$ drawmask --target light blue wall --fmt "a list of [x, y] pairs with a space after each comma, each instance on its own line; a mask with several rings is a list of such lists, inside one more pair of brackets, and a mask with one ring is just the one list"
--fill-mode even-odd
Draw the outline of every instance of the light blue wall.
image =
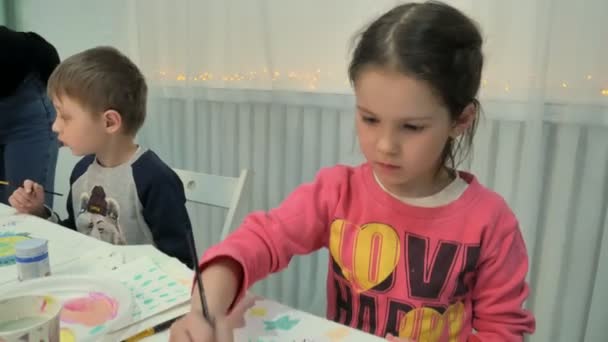
[[34, 0], [19, 0], [18, 5], [14, 9], [14, 24], [19, 31], [33, 31], [41, 35], [56, 47], [62, 59], [88, 48], [100, 45], [112, 45], [122, 50], [127, 47], [127, 30], [126, 9], [128, 2], [117, 0], [91, 1], [69, 0], [56, 1]]

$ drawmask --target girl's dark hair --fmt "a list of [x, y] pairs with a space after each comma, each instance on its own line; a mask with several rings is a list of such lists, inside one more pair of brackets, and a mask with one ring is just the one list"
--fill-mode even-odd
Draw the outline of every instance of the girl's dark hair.
[[[437, 1], [430, 1], [422, 3], [410, 3], [397, 6], [374, 21], [359, 36], [348, 71], [351, 82], [355, 83], [361, 71], [367, 67], [376, 67], [387, 68], [428, 83], [449, 111], [452, 120], [458, 119], [467, 105], [474, 104], [479, 115], [480, 105], [476, 97], [479, 89], [483, 64], [482, 45], [482, 37], [475, 23], [457, 9]], [[444, 150], [442, 164], [452, 169], [469, 155], [477, 124], [478, 114], [474, 122], [458, 139], [449, 138]]]

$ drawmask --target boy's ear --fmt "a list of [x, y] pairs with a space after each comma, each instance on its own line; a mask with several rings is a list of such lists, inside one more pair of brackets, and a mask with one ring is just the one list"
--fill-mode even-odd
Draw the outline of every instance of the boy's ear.
[[107, 133], [113, 134], [117, 132], [121, 129], [122, 125], [122, 118], [119, 112], [115, 110], [111, 109], [103, 112], [102, 118], [105, 129]]
[[472, 102], [465, 107], [459, 118], [454, 121], [450, 134], [451, 137], [455, 139], [466, 131], [473, 123], [477, 116], [477, 104]]

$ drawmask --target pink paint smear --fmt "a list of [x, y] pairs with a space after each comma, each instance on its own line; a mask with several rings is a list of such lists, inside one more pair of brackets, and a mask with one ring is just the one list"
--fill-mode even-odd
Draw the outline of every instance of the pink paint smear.
[[115, 300], [102, 293], [94, 292], [85, 297], [75, 298], [65, 302], [63, 305], [61, 316], [61, 321], [67, 323], [78, 324], [90, 327], [97, 326], [109, 321], [115, 318], [118, 312], [119, 303]]

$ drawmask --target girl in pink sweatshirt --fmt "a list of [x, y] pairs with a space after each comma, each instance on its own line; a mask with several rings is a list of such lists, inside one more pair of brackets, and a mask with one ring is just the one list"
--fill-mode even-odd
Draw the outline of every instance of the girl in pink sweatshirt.
[[[313, 182], [299, 187], [276, 209], [250, 214], [232, 235], [206, 252], [200, 266], [211, 313], [220, 320], [255, 282], [288, 266], [292, 256], [311, 253], [321, 248], [329, 248], [327, 288], [327, 319], [393, 340], [406, 341], [522, 341], [524, 334], [534, 332], [535, 320], [522, 306], [530, 291], [525, 280], [528, 269], [528, 257], [516, 217], [502, 198], [479, 183], [474, 175], [456, 168], [471, 146], [479, 115], [478, 93], [483, 63], [482, 38], [475, 24], [458, 10], [436, 1], [398, 5], [373, 22], [359, 37], [348, 71], [356, 96], [356, 122], [358, 141], [367, 162], [357, 167], [337, 166], [321, 170]], [[212, 340], [209, 325], [201, 319], [199, 301], [194, 290], [193, 311], [172, 328], [172, 340]]]

